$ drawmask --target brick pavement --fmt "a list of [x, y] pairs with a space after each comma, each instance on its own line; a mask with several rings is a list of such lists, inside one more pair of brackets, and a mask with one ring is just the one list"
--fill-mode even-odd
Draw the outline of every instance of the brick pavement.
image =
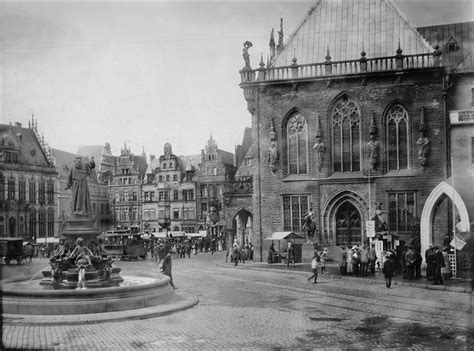
[[[253, 270], [236, 268], [229, 264], [223, 264], [223, 254], [212, 257], [203, 254], [194, 257], [190, 260], [173, 260], [174, 279], [179, 289], [198, 297], [200, 302], [196, 307], [166, 316], [141, 320], [133, 320], [110, 323], [47, 326], [32, 326], [3, 324], [2, 343], [10, 349], [73, 350], [254, 350], [339, 348], [346, 349], [466, 349], [472, 344], [472, 294], [447, 291], [436, 291], [398, 286], [387, 290], [383, 284], [368, 284], [362, 279], [340, 280], [322, 276], [319, 284], [313, 285], [307, 281], [305, 272], [286, 274], [276, 271]], [[133, 263], [116, 263], [125, 269], [156, 269], [156, 265], [150, 261]]]

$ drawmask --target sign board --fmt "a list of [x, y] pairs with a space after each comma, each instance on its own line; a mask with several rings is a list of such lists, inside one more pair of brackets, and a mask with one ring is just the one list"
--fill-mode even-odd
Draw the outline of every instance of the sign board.
[[375, 221], [366, 221], [367, 237], [371, 238], [375, 237]]

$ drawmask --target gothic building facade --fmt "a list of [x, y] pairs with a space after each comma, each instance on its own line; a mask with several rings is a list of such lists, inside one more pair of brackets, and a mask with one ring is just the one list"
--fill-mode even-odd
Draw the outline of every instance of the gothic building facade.
[[47, 243], [52, 241], [58, 231], [58, 174], [55, 167], [56, 163], [50, 148], [45, 142], [43, 137], [39, 135], [36, 121], [33, 117], [26, 129], [19, 122], [14, 125], [0, 124], [0, 237], [18, 237], [32, 242]]
[[[451, 175], [450, 162], [448, 103], [453, 90], [448, 74], [450, 66], [443, 61], [443, 48], [434, 40], [427, 41], [400, 13], [390, 1], [337, 1], [322, 0], [312, 7], [302, 23], [283, 45], [283, 26], [276, 48], [273, 36], [270, 41], [270, 57], [266, 65], [262, 58], [258, 69], [252, 69], [246, 61], [241, 73], [241, 86], [251, 114], [255, 155], [253, 211], [254, 217], [254, 244], [265, 253], [271, 241], [264, 240], [274, 232], [293, 231], [305, 235], [308, 244], [303, 246], [303, 257], [310, 258], [314, 242], [330, 247], [368, 243], [372, 233], [366, 226], [374, 220], [376, 234], [386, 247], [409, 245], [420, 238], [420, 220], [424, 204], [434, 188]], [[435, 221], [429, 234], [431, 243], [441, 242], [451, 225], [453, 214], [446, 203]], [[305, 232], [304, 219], [311, 208], [314, 213], [315, 233]]]
[[145, 178], [147, 168], [146, 157], [144, 154], [140, 156], [134, 155], [131, 150], [125, 143], [121, 150], [120, 155], [115, 158], [115, 163], [113, 167], [113, 172], [109, 167], [110, 162], [109, 150], [105, 150], [99, 168], [99, 179], [110, 179], [109, 194], [110, 195], [113, 218], [112, 224], [116, 227], [123, 227], [127, 228], [135, 226], [140, 229], [142, 225], [142, 188]]

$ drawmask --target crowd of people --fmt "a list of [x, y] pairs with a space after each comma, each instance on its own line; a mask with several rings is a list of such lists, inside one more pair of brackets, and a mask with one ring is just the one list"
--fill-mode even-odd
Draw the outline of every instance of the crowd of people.
[[227, 248], [227, 250], [225, 262], [228, 262], [230, 259], [230, 262], [237, 266], [239, 262], [244, 264], [246, 260], [253, 261], [254, 247], [250, 242], [243, 245], [240, 245], [239, 241], [235, 239], [233, 244]]
[[[403, 277], [404, 280], [417, 280], [422, 278], [421, 269], [423, 259], [419, 247], [407, 246], [400, 246], [393, 250], [383, 251], [382, 257], [378, 257], [374, 245], [370, 246], [372, 247], [355, 245], [351, 247], [342, 247], [342, 251], [340, 265], [340, 274], [347, 275], [364, 277], [370, 275], [375, 275], [376, 270], [380, 270], [385, 274], [388, 289], [391, 284], [391, 278], [397, 274]], [[426, 273], [426, 278], [433, 281], [433, 285], [438, 285], [443, 284], [445, 279], [450, 279], [451, 275], [451, 271], [449, 257], [450, 245], [447, 246], [442, 249], [437, 246], [430, 245], [425, 253]]]

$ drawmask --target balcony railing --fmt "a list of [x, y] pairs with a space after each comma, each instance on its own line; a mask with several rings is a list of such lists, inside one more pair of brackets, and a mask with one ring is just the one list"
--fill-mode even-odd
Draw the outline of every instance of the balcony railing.
[[441, 65], [440, 58], [440, 52], [436, 51], [434, 53], [430, 53], [411, 55], [397, 55], [389, 57], [375, 58], [368, 58], [362, 57], [362, 59], [341, 61], [326, 61], [321, 63], [307, 64], [299, 65], [295, 63], [289, 66], [273, 67], [266, 68], [262, 65], [259, 69], [244, 69], [240, 71], [241, 77], [241, 83], [249, 83], [267, 81], [289, 80], [294, 79], [349, 75], [392, 71], [417, 69], [437, 67]]
[[229, 181], [224, 184], [224, 194], [226, 195], [239, 194], [252, 194], [253, 190], [253, 182], [252, 178], [247, 180]]

